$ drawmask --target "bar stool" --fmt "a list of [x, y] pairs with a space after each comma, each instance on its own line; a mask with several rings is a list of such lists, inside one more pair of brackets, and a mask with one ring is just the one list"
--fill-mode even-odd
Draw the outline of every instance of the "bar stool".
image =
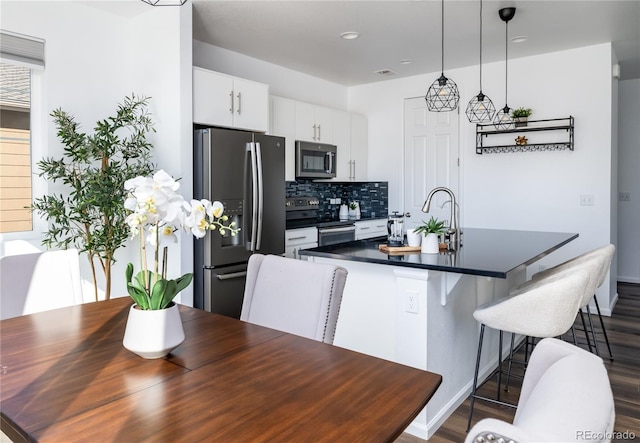
[[[516, 405], [500, 401], [502, 366], [502, 344], [503, 332], [540, 338], [555, 337], [566, 333], [572, 326], [578, 309], [586, 291], [591, 291], [597, 276], [591, 276], [586, 265], [581, 264], [574, 268], [559, 272], [532, 283], [506, 298], [479, 307], [473, 314], [475, 319], [481, 324], [472, 391], [470, 397], [470, 408], [467, 431], [470, 429], [475, 399], [480, 399], [501, 405], [515, 408]], [[498, 381], [497, 399], [480, 396], [476, 394], [485, 326], [499, 330]], [[591, 270], [597, 271], [593, 261], [586, 261], [592, 266]]]
[[594, 300], [602, 331], [608, 351], [610, 361], [614, 360], [598, 301], [595, 292], [603, 283], [610, 268], [615, 250], [615, 245], [609, 244], [582, 254], [546, 270], [540, 272], [533, 275], [532, 280], [536, 280], [541, 278], [545, 278], [553, 274], [570, 268], [577, 264], [595, 257], [599, 259], [601, 264], [593, 294], [588, 294], [579, 312], [585, 333], [588, 348], [590, 352], [593, 352], [582, 310], [586, 309], [595, 351], [596, 355], [600, 356], [595, 330], [591, 319], [590, 302], [592, 298]]

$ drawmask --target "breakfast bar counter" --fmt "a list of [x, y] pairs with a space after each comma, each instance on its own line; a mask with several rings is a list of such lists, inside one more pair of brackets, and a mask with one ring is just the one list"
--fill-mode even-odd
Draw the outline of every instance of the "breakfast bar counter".
[[[342, 266], [348, 271], [334, 343], [339, 346], [443, 375], [443, 383], [427, 406], [406, 431], [424, 439], [429, 438], [470, 393], [475, 363], [479, 325], [472, 315], [478, 306], [508, 296], [510, 289], [525, 281], [527, 267], [578, 237], [578, 234], [547, 232], [462, 228], [461, 247], [456, 251], [443, 251], [438, 254], [423, 254], [419, 252], [389, 255], [379, 250], [379, 245], [387, 242], [384, 237], [315, 248], [298, 252], [302, 259]], [[496, 351], [483, 352], [479, 376], [485, 378], [497, 364], [498, 333], [489, 329], [485, 334], [485, 349]]]

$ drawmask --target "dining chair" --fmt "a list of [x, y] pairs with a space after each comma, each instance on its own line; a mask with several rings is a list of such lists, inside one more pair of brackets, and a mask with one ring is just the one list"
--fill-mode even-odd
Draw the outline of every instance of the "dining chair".
[[241, 320], [328, 343], [333, 343], [343, 291], [348, 271], [342, 267], [286, 258], [274, 255], [253, 254], [249, 259], [243, 305], [240, 318]]
[[25, 254], [0, 256], [0, 319], [4, 319], [83, 303], [82, 287], [80, 273], [78, 251], [74, 249], [68, 249]]
[[[600, 355], [595, 329], [592, 322], [590, 304], [591, 300], [594, 300], [601, 327], [601, 330], [608, 350], [610, 362], [614, 360], [608, 337], [595, 292], [604, 282], [606, 276], [609, 271], [615, 250], [615, 245], [608, 244], [572, 258], [551, 268], [546, 269], [537, 273], [532, 276], [532, 280], [540, 279], [573, 267], [577, 264], [591, 259], [595, 257], [600, 260], [600, 266], [594, 290], [592, 294], [587, 294], [579, 312], [589, 350], [593, 350], [589, 336], [590, 333], [593, 340], [593, 348], [596, 354]], [[583, 309], [587, 312], [589, 328], [584, 320]]]
[[[480, 324], [479, 342], [471, 395], [467, 431], [470, 427], [475, 403], [478, 399], [509, 407], [516, 407], [516, 405], [501, 400], [503, 340], [503, 332], [539, 338], [557, 337], [565, 333], [571, 328], [581, 301], [585, 292], [590, 290], [596, 278], [591, 278], [588, 270], [581, 268], [568, 270], [551, 276], [533, 284], [524, 284], [522, 291], [516, 291], [508, 297], [478, 307], [474, 312], [473, 316]], [[497, 367], [498, 383], [497, 395], [496, 399], [477, 395], [479, 372], [484, 334], [486, 326], [499, 331], [499, 339]]]
[[518, 404], [513, 423], [491, 418], [480, 420], [467, 434], [465, 443], [486, 443], [491, 441], [542, 442], [610, 441], [615, 421], [615, 409], [613, 396], [608, 375], [601, 358], [572, 344], [553, 338], [545, 338], [539, 342], [533, 352], [525, 374]]

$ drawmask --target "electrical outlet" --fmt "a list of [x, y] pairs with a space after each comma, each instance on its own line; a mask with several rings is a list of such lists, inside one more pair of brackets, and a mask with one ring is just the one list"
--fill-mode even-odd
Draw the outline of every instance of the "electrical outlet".
[[580, 205], [583, 206], [593, 206], [594, 204], [594, 198], [593, 194], [584, 194], [580, 195]]
[[619, 192], [619, 201], [629, 201], [631, 200], [630, 196], [630, 192]]
[[417, 293], [413, 292], [408, 292], [406, 295], [406, 312], [418, 314], [418, 300]]

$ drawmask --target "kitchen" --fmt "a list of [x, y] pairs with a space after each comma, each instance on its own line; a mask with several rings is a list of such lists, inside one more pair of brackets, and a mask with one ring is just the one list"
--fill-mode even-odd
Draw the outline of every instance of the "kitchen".
[[[48, 41], [47, 77], [42, 84], [46, 98], [39, 104], [45, 111], [59, 105], [83, 115], [82, 122], [92, 122], [130, 89], [153, 96], [155, 106], [153, 113], [159, 124], [155, 141], [158, 161], [187, 184], [192, 183], [192, 151], [191, 87], [192, 65], [268, 85], [270, 95], [367, 117], [367, 149], [366, 176], [359, 180], [389, 184], [387, 212], [403, 208], [405, 199], [403, 187], [404, 99], [423, 96], [438, 72], [387, 79], [348, 87], [194, 39], [196, 3], [188, 2], [178, 10], [166, 8], [131, 9], [130, 15], [117, 13], [104, 5], [94, 6], [57, 2], [52, 5], [2, 2], [2, 27], [43, 37]], [[537, 116], [551, 118], [573, 115], [576, 119], [576, 151], [568, 152], [486, 155], [475, 154], [475, 128], [461, 115], [459, 135], [460, 185], [458, 193], [462, 226], [580, 233], [580, 238], [558, 252], [551, 262], [557, 262], [578, 252], [610, 241], [615, 242], [617, 227], [617, 113], [618, 89], [637, 80], [612, 81], [611, 66], [616, 57], [609, 43], [589, 44], [556, 52], [509, 59], [509, 104], [534, 107]], [[483, 65], [484, 89], [498, 105], [503, 103], [504, 61], [494, 61]], [[445, 70], [457, 82], [465, 99], [477, 91], [477, 65]], [[53, 154], [59, 149], [47, 119], [39, 123], [44, 154]], [[193, 268], [193, 249], [186, 241], [171, 259], [185, 271]], [[616, 303], [615, 278], [611, 278], [597, 295], [609, 311]], [[71, 60], [68, 53], [95, 54], [98, 47], [107, 49], [88, 64], [79, 58]], [[594, 206], [581, 206], [578, 199], [583, 194], [594, 195]], [[127, 263], [131, 251], [123, 251], [118, 263]], [[181, 302], [191, 304], [193, 294], [185, 293]], [[82, 42], [66, 28], [82, 32]], [[638, 279], [638, 271], [626, 272], [627, 277]], [[137, 37], [132, 40], [120, 30], [125, 29]], [[518, 26], [515, 20], [510, 26], [515, 35]], [[56, 17], [55, 24], [45, 18]], [[328, 198], [343, 198], [337, 193]]]

